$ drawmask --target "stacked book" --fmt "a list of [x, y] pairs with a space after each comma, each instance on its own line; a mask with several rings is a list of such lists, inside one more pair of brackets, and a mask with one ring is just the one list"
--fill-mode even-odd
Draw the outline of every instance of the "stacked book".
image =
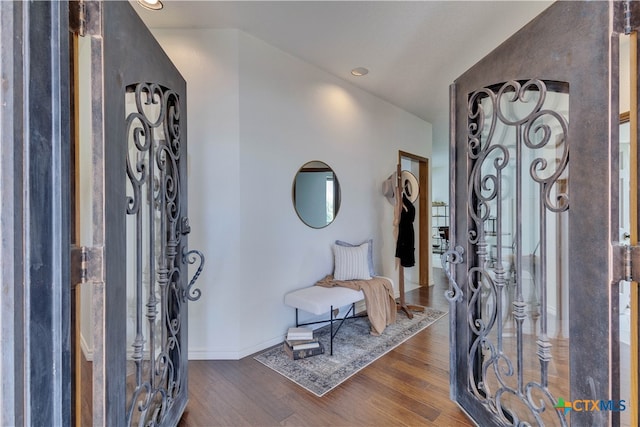
[[324, 353], [324, 347], [317, 339], [313, 337], [313, 329], [302, 327], [297, 327], [295, 328], [289, 328], [286, 339], [283, 345], [285, 352], [294, 360], [302, 359]]

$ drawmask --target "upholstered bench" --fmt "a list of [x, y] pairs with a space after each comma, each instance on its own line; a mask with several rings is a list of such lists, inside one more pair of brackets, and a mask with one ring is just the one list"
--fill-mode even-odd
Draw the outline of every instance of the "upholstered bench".
[[[316, 286], [315, 285], [287, 293], [284, 298], [284, 303], [288, 306], [295, 308], [296, 318], [296, 326], [303, 326], [324, 323], [330, 323], [330, 354], [333, 355], [333, 339], [346, 319], [361, 317], [366, 317], [366, 313], [361, 315], [355, 314], [355, 303], [364, 300], [364, 295], [363, 291], [338, 286], [330, 287]], [[300, 323], [298, 309], [316, 315], [320, 315], [329, 313], [329, 319]], [[338, 317], [337, 309], [345, 306], [350, 306], [349, 310], [342, 317]], [[334, 332], [334, 322], [339, 322], [338, 325]]]

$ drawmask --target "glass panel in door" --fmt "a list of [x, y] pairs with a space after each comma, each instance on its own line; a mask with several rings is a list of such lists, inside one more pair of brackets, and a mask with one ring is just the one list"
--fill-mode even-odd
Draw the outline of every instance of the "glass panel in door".
[[469, 161], [473, 164], [469, 184], [469, 213], [472, 223], [469, 233], [467, 313], [471, 344], [467, 354], [471, 388], [475, 396], [488, 405], [495, 405], [498, 416], [505, 423], [540, 425], [552, 425], [565, 415], [551, 408], [558, 403], [558, 396], [569, 396], [568, 346], [569, 342], [567, 267], [568, 200], [567, 183], [569, 178], [567, 137], [569, 96], [566, 85], [534, 80], [525, 82], [509, 82], [495, 88], [486, 88], [472, 94], [469, 106]]
[[182, 224], [183, 205], [181, 166], [184, 161], [182, 142], [181, 101], [176, 93], [159, 85], [151, 84], [129, 85], [125, 96], [128, 145], [126, 172], [127, 219], [126, 223], [127, 249], [126, 263], [127, 275], [127, 425], [154, 425], [162, 423], [176, 401], [184, 400], [186, 388], [186, 350], [183, 338], [186, 328], [184, 313], [187, 299], [183, 284], [185, 272], [181, 250], [185, 249]]

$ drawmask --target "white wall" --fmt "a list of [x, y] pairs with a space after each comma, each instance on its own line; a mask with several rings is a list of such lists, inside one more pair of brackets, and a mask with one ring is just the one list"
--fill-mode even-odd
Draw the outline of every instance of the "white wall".
[[[449, 198], [450, 182], [449, 175], [450, 173], [448, 156], [437, 165], [432, 168], [432, 197], [431, 201], [446, 202], [444, 203], [449, 204]], [[442, 163], [446, 163], [446, 165], [442, 167]]]
[[[294, 310], [283, 304], [283, 295], [289, 291], [310, 285], [332, 271], [331, 243], [338, 238], [357, 243], [370, 237], [374, 239], [375, 261], [378, 272], [397, 281], [394, 260], [395, 243], [392, 233], [393, 208], [381, 194], [381, 183], [394, 171], [398, 149], [426, 157], [431, 156], [431, 125], [426, 122], [254, 37], [237, 30], [152, 30], [187, 81], [188, 91], [189, 189], [190, 247], [202, 250], [207, 258], [205, 269], [197, 284], [203, 291], [202, 299], [190, 305], [189, 354], [194, 359], [234, 359], [246, 356], [281, 341], [287, 328], [294, 323]], [[324, 160], [336, 173], [342, 189], [342, 205], [334, 223], [321, 230], [309, 228], [300, 221], [291, 204], [291, 186], [297, 169], [310, 160]]]

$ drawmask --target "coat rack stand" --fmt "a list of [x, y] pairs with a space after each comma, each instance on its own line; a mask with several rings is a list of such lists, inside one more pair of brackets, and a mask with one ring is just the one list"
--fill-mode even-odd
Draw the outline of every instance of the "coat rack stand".
[[[423, 312], [426, 307], [415, 305], [406, 305], [404, 282], [404, 267], [399, 264], [399, 288], [400, 296], [399, 301], [397, 304], [397, 311], [401, 310], [405, 312], [409, 319], [413, 319], [413, 313], [410, 311], [416, 311]], [[396, 219], [399, 220], [400, 213], [399, 209], [402, 209], [402, 193], [403, 195], [400, 160], [397, 165], [396, 184]], [[425, 260], [419, 260], [422, 262]]]

